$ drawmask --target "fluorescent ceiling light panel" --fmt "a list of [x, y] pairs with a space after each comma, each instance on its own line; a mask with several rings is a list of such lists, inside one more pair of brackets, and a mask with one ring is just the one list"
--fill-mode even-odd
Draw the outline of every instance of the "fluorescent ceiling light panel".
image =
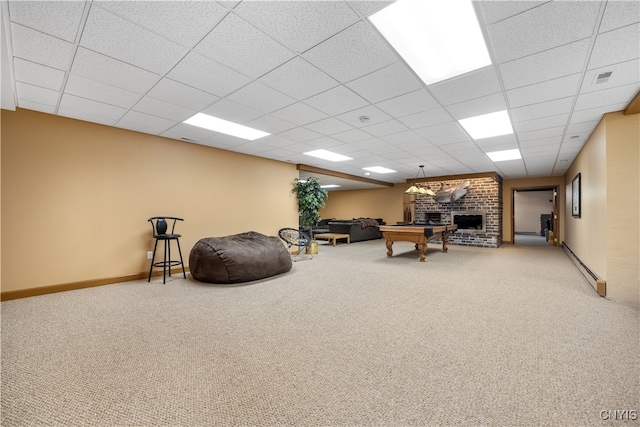
[[513, 134], [513, 130], [511, 124], [507, 111], [501, 111], [459, 120], [459, 122], [474, 140], [475, 140], [498, 136], [502, 135]]
[[199, 113], [184, 121], [184, 123], [221, 133], [252, 141], [259, 138], [270, 135], [271, 134], [245, 126], [218, 118], [203, 113]]
[[444, 0], [438, 1], [416, 0], [398, 0], [368, 18], [373, 24], [421, 79], [428, 85], [490, 65], [491, 60], [471, 0]]
[[322, 149], [311, 151], [303, 153], [303, 154], [319, 158], [326, 160], [337, 162], [338, 161], [352, 160], [352, 158]]
[[384, 167], [379, 166], [375, 166], [373, 167], [366, 167], [362, 169], [365, 170], [372, 172], [383, 174], [389, 173], [393, 173], [398, 172]]
[[325, 188], [336, 188], [340, 187], [340, 185], [334, 184], [330, 184], [326, 185], [321, 185], [321, 188], [327, 189]]
[[497, 162], [511, 160], [521, 159], [521, 152], [517, 149], [509, 149], [511, 150], [506, 150], [490, 152], [486, 153], [487, 155], [493, 162]]

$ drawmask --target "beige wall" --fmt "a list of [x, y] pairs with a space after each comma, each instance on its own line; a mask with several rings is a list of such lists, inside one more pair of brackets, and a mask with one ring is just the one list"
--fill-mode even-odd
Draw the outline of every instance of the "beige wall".
[[359, 190], [330, 192], [325, 208], [320, 213], [322, 218], [350, 219], [360, 217], [383, 218], [387, 224], [396, 224], [396, 222], [403, 220], [403, 208], [404, 192], [408, 187], [404, 184], [397, 184], [393, 187], [388, 187], [377, 189]]
[[[638, 174], [639, 167], [640, 115], [636, 114], [626, 116], [619, 112], [606, 114], [581, 151], [565, 176], [565, 185], [568, 192], [566, 201], [567, 215], [566, 243], [590, 269], [607, 281], [606, 293], [608, 298], [640, 306], [640, 192]], [[571, 217], [571, 182], [577, 173], [581, 173], [582, 199], [581, 218]]]
[[541, 219], [541, 215], [545, 214], [550, 215], [553, 210], [553, 191], [517, 191], [514, 195], [514, 228], [515, 232], [526, 233], [537, 233], [539, 236], [542, 228]]
[[513, 225], [512, 226], [513, 214], [513, 189], [526, 189], [549, 188], [558, 187], [559, 213], [558, 223], [559, 239], [560, 243], [564, 237], [564, 223], [565, 209], [562, 200], [564, 200], [564, 179], [561, 175], [556, 177], [548, 177], [504, 180], [503, 183], [503, 235], [504, 243], [512, 243]]
[[298, 173], [294, 165], [178, 141], [26, 110], [2, 111], [1, 200], [2, 218], [2, 292], [91, 280], [124, 276], [148, 271], [147, 251], [152, 250], [151, 226], [147, 221], [150, 216], [165, 215], [183, 217], [185, 221], [177, 225], [186, 262], [194, 243], [203, 237], [228, 235], [252, 230], [269, 235], [277, 235], [278, 228], [296, 226], [298, 221], [297, 206], [291, 187]]
[[640, 140], [640, 114], [626, 116], [621, 113], [609, 113], [605, 116], [607, 144], [606, 150], [607, 166], [606, 174], [607, 190], [606, 201], [607, 205], [606, 242], [607, 266], [607, 297], [617, 300], [630, 301], [640, 306], [640, 252], [638, 248], [640, 241], [640, 182], [637, 177], [640, 166], [638, 161]]

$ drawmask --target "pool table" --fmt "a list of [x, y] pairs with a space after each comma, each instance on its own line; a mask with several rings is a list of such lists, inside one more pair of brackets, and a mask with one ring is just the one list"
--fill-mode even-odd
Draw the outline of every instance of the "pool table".
[[419, 261], [424, 263], [427, 246], [427, 241], [434, 239], [442, 239], [443, 245], [443, 252], [447, 252], [447, 246], [449, 239], [449, 235], [457, 230], [457, 225], [453, 224], [438, 224], [434, 225], [418, 224], [410, 224], [406, 225], [390, 225], [380, 226], [379, 229], [382, 233], [386, 241], [387, 253], [387, 257], [391, 258], [393, 254], [392, 246], [395, 241], [406, 241], [415, 243], [416, 247], [419, 251]]

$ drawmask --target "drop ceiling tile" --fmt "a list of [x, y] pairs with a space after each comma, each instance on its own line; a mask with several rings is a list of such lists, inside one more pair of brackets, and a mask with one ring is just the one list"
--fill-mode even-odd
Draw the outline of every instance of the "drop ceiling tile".
[[17, 106], [21, 108], [42, 112], [50, 114], [54, 114], [57, 106], [51, 105], [47, 105], [40, 103], [22, 99], [18, 99]]
[[468, 73], [429, 86], [429, 91], [444, 105], [450, 105], [500, 92], [501, 88], [499, 80], [493, 65]]
[[416, 133], [428, 139], [432, 143], [439, 146], [442, 145], [459, 142], [468, 141], [469, 137], [459, 125], [457, 122], [447, 122], [439, 125], [422, 128], [416, 130]]
[[386, 147], [388, 144], [382, 140], [377, 138], [370, 138], [365, 140], [361, 141], [354, 142], [349, 145], [356, 147], [357, 147], [363, 150], [367, 150], [367, 151], [372, 148], [375, 148]]
[[[228, 95], [243, 86], [249, 83], [251, 79], [245, 76], [216, 63], [196, 53], [191, 52], [170, 71], [166, 76], [172, 79], [221, 97]], [[210, 76], [216, 76], [212, 79]]]
[[295, 141], [290, 140], [276, 135], [270, 135], [259, 139], [259, 142], [264, 145], [271, 147], [278, 148], [286, 147], [295, 144]]
[[447, 106], [446, 109], [454, 118], [458, 120], [499, 111], [506, 110], [507, 107], [503, 93], [495, 93], [495, 94]]
[[405, 125], [400, 122], [396, 120], [391, 120], [384, 122], [362, 127], [361, 130], [372, 135], [380, 138], [389, 135], [407, 131], [408, 130]]
[[509, 101], [509, 105], [513, 108], [544, 102], [575, 95], [576, 94], [582, 78], [581, 74], [578, 73], [567, 76], [507, 91], [507, 97]]
[[547, 2], [545, 1], [483, 1], [478, 3], [481, 8], [482, 15], [486, 24], [492, 24], [519, 14], [530, 9], [535, 8]]
[[545, 117], [538, 119], [523, 121], [514, 121], [514, 129], [518, 132], [524, 132], [566, 125], [569, 118], [569, 113], [565, 114], [561, 114], [554, 116]]
[[8, 1], [9, 14], [11, 21], [69, 42], [74, 42], [83, 13], [85, 2], [75, 1]]
[[333, 135], [331, 137], [344, 143], [349, 143], [363, 140], [372, 137], [368, 134], [359, 129], [353, 129], [348, 131], [339, 133]]
[[177, 124], [175, 120], [169, 120], [135, 111], [128, 111], [117, 123], [115, 126], [157, 135], [161, 134]]
[[99, 8], [100, 7], [92, 7], [86, 22], [80, 43], [82, 46], [158, 74], [163, 74], [170, 70], [188, 51], [186, 48]]
[[424, 139], [419, 135], [411, 130], [406, 130], [388, 135], [385, 135], [382, 139], [387, 142], [391, 144], [397, 145], [401, 145], [409, 142], [413, 142]]
[[424, 89], [419, 90], [384, 101], [377, 103], [377, 107], [394, 117], [401, 117], [436, 108], [438, 105], [435, 99]]
[[362, 0], [352, 0], [347, 2], [358, 14], [364, 17], [367, 17], [389, 5], [393, 3], [393, 1]]
[[540, 145], [534, 146], [524, 147], [520, 149], [521, 153], [526, 160], [538, 157], [548, 157], [553, 156], [553, 159], [548, 159], [555, 161], [555, 158], [558, 153], [560, 148], [560, 144], [552, 144], [548, 145]]
[[560, 99], [526, 106], [511, 109], [511, 113], [510, 114], [512, 121], [516, 122], [536, 119], [569, 113], [571, 109], [573, 101], [573, 97], [569, 97]]
[[60, 104], [60, 109], [68, 110], [114, 120], [118, 120], [125, 114], [127, 110], [123, 108], [75, 96], [74, 95], [64, 94], [62, 97]]
[[640, 84], [634, 83], [629, 85], [621, 86], [589, 93], [581, 94], [579, 95], [574, 108], [575, 111], [579, 111], [615, 104], [626, 103], [630, 102], [633, 97], [638, 91]]
[[327, 117], [327, 115], [317, 110], [302, 103], [297, 103], [290, 106], [286, 107], [271, 114], [273, 116], [292, 123], [302, 126], [315, 121], [321, 120]]
[[202, 39], [228, 12], [226, 8], [214, 1], [191, 1], [187, 3], [180, 1], [100, 1], [96, 2], [100, 7], [143, 27], [155, 33], [188, 47], [192, 47]]
[[518, 132], [518, 138], [520, 142], [543, 139], [548, 138], [562, 136], [565, 130], [565, 126], [559, 126], [561, 127], [556, 127], [526, 132]]
[[351, 89], [370, 102], [374, 103], [399, 96], [422, 88], [422, 84], [406, 66], [398, 61], [393, 64], [372, 73], [356, 79], [346, 84]]
[[215, 133], [211, 131], [200, 127], [199, 127], [183, 123], [179, 123], [177, 124], [161, 134], [161, 136], [177, 139], [186, 138], [193, 139], [199, 141], [204, 140], [210, 137]]
[[309, 105], [325, 113], [333, 116], [368, 105], [368, 102], [350, 90], [346, 87], [341, 85], [319, 94], [305, 100], [305, 104]]
[[58, 111], [57, 115], [73, 119], [110, 126], [114, 126], [117, 120], [98, 116], [82, 111], [73, 110], [61, 107]]
[[[640, 60], [636, 59], [632, 60], [587, 71], [585, 74], [580, 93], [586, 93], [621, 86], [628, 84], [640, 82]], [[596, 83], [598, 76], [607, 72], [612, 73], [606, 82]]]
[[608, 1], [605, 6], [605, 10], [598, 32], [602, 33], [640, 21], [640, 3], [636, 1]]
[[71, 74], [68, 79], [64, 92], [69, 94], [124, 108], [129, 109], [140, 99], [140, 95], [126, 90], [122, 89], [94, 80], [89, 79], [75, 74]]
[[591, 133], [592, 132], [574, 132], [571, 134], [566, 134], [563, 139], [562, 142], [566, 143], [569, 142], [585, 142]]
[[283, 108], [296, 102], [293, 98], [275, 90], [257, 81], [254, 81], [228, 96], [227, 99], [255, 109], [267, 114]]
[[340, 82], [345, 83], [385, 67], [397, 61], [395, 54], [381, 39], [375, 30], [364, 22], [359, 22], [309, 50], [303, 54], [304, 58]]
[[627, 103], [623, 103], [621, 104], [617, 104], [590, 109], [587, 110], [575, 111], [571, 114], [570, 124], [574, 124], [586, 122], [599, 121], [605, 113], [622, 110], [626, 107]]
[[[350, 111], [337, 116], [335, 117], [357, 128], [383, 122], [391, 119], [391, 117], [373, 105], [370, 105], [365, 107]], [[364, 116], [370, 118], [370, 121], [361, 122], [359, 118]]]
[[304, 99], [325, 91], [338, 85], [336, 81], [300, 57], [297, 57], [258, 79], [263, 83], [274, 89], [300, 100]]
[[570, 136], [574, 134], [583, 133], [591, 133], [596, 127], [599, 121], [593, 120], [595, 121], [578, 123], [567, 126], [566, 135]]
[[598, 35], [589, 60], [588, 69], [600, 68], [605, 66], [635, 59], [640, 57], [640, 24], [638, 23], [612, 31]]
[[247, 123], [246, 124], [247, 126], [273, 134], [280, 133], [291, 129], [295, 127], [295, 125], [280, 119], [273, 117], [269, 115], [265, 115]]
[[306, 128], [324, 135], [330, 135], [351, 130], [354, 128], [344, 122], [331, 117], [325, 119], [305, 125], [305, 129]]
[[257, 78], [293, 58], [295, 54], [253, 26], [234, 14], [228, 14], [194, 49], [195, 51], [230, 68], [252, 77]]
[[600, 2], [549, 2], [487, 27], [497, 62], [502, 63], [537, 53], [583, 39], [591, 36], [597, 19], [600, 6]]
[[11, 28], [13, 55], [17, 57], [61, 70], [66, 70], [72, 59], [74, 48], [73, 44], [37, 31], [12, 23]]
[[320, 2], [298, 1], [277, 2], [243, 1], [233, 11], [238, 14], [295, 52], [303, 52], [312, 47], [355, 22], [360, 18], [345, 2]]
[[16, 85], [17, 95], [18, 99], [35, 102], [51, 106], [56, 106], [59, 98], [59, 92], [57, 91], [25, 83], [17, 82]]
[[162, 78], [146, 95], [150, 97], [191, 109], [199, 111], [219, 100], [219, 97], [192, 87], [167, 78]]
[[447, 111], [441, 108], [436, 108], [430, 110], [402, 117], [398, 119], [411, 129], [417, 129], [451, 121], [452, 118]]
[[493, 147], [497, 146], [514, 146], [511, 148], [517, 148], [518, 143], [515, 134], [510, 134], [508, 135], [503, 135], [495, 137], [487, 138], [475, 141], [479, 147], [491, 147], [491, 149], [486, 151], [497, 151], [501, 149]]
[[475, 152], [479, 151], [474, 143], [469, 141], [460, 142], [448, 144], [442, 147], [449, 153], [455, 152], [456, 159], [460, 157], [458, 152], [464, 152], [471, 151]]
[[15, 77], [17, 81], [34, 85], [57, 91], [61, 89], [65, 74], [63, 71], [18, 58], [14, 58], [13, 64], [15, 72]]
[[133, 110], [154, 116], [164, 118], [169, 120], [182, 122], [197, 113], [197, 111], [163, 101], [148, 97], [143, 97], [133, 108]]
[[203, 110], [202, 112], [206, 114], [236, 123], [243, 124], [262, 116], [263, 113], [225, 99], [223, 99]]
[[520, 147], [524, 149], [530, 147], [543, 146], [554, 145], [552, 144], [558, 145], [561, 143], [562, 137], [561, 135], [557, 136], [553, 136], [547, 137], [540, 139], [536, 139], [520, 141]]
[[297, 127], [286, 131], [280, 132], [280, 136], [284, 137], [291, 140], [298, 142], [303, 142], [318, 138], [322, 136], [322, 135], [316, 132], [310, 130], [303, 127]]
[[587, 57], [590, 41], [588, 38], [580, 41], [543, 52], [520, 59], [499, 65], [500, 72], [502, 76], [505, 89], [507, 90], [529, 85], [553, 79], [583, 71], [584, 63]]
[[272, 147], [266, 146], [258, 140], [255, 141], [251, 141], [247, 142], [246, 141], [240, 145], [234, 146], [233, 151], [250, 155], [259, 155], [259, 154], [269, 150]]
[[142, 69], [95, 52], [79, 47], [76, 54], [71, 70], [71, 74], [76, 74], [133, 92], [141, 94], [145, 93], [161, 78], [157, 75]]

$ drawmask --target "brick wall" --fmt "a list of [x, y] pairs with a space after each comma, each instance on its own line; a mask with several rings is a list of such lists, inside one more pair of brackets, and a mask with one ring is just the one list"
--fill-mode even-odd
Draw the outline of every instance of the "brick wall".
[[470, 231], [466, 232], [461, 231], [451, 234], [450, 243], [459, 245], [496, 248], [502, 244], [503, 214], [502, 204], [503, 200], [502, 179], [499, 175], [489, 177], [479, 177], [463, 179], [424, 181], [435, 191], [441, 188], [441, 184], [445, 187], [456, 186], [466, 182], [470, 182], [466, 195], [452, 203], [438, 203], [433, 197], [425, 196], [415, 196], [415, 203], [414, 208], [415, 222], [425, 222], [425, 212], [440, 212], [442, 217], [442, 223], [448, 224], [452, 223], [451, 211], [483, 211], [485, 215], [485, 232]]

